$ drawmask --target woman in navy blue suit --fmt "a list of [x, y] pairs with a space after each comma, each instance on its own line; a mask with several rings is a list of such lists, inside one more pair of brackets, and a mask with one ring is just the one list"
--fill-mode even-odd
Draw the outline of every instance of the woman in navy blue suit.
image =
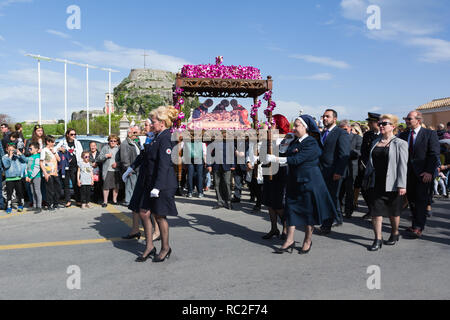
[[296, 119], [294, 126], [294, 133], [296, 138], [290, 145], [287, 151], [286, 158], [279, 158], [272, 155], [268, 156], [268, 162], [278, 162], [282, 165], [289, 165], [289, 170], [286, 194], [286, 205], [285, 212], [288, 228], [288, 234], [287, 239], [283, 246], [274, 252], [280, 254], [287, 252], [292, 253], [295, 246], [294, 233], [297, 226], [305, 226], [305, 237], [302, 249], [298, 252], [301, 254], [308, 254], [312, 245], [312, 234], [315, 225], [320, 225], [328, 219], [332, 218], [336, 214], [336, 210], [321, 173], [319, 166], [319, 159], [322, 153], [322, 150], [319, 144], [320, 139], [319, 130], [314, 120], [309, 115], [304, 115]]
[[[145, 232], [147, 245], [143, 255], [136, 260], [138, 262], [143, 262], [147, 261], [149, 257], [154, 256], [153, 262], [162, 262], [169, 258], [172, 252], [169, 243], [169, 226], [166, 217], [179, 215], [175, 203], [175, 195], [178, 185], [174, 169], [173, 169], [171, 157], [173, 145], [171, 139], [171, 133], [169, 129], [178, 115], [178, 110], [170, 106], [168, 107], [161, 107], [150, 114], [156, 136], [150, 145], [145, 146], [139, 177], [136, 187], [143, 192], [134, 193], [130, 203], [129, 209], [135, 212], [139, 212], [143, 223]], [[153, 244], [152, 237], [152, 226], [150, 218], [152, 212], [155, 217], [160, 230], [162, 246], [160, 253], [156, 257], [156, 249]]]

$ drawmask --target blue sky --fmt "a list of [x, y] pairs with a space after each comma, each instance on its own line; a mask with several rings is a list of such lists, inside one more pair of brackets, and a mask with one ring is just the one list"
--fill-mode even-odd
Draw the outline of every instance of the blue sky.
[[[37, 63], [23, 54], [32, 53], [71, 60], [121, 70], [112, 76], [115, 86], [128, 75], [130, 68], [143, 68], [143, 50], [148, 52], [147, 67], [177, 72], [185, 64], [213, 63], [216, 56], [223, 55], [225, 65], [250, 65], [260, 68], [264, 77], [271, 74], [274, 79], [274, 99], [279, 104], [275, 112], [285, 114], [291, 119], [301, 110], [318, 117], [326, 107], [335, 107], [342, 118], [365, 119], [368, 111], [405, 115], [408, 111], [434, 99], [450, 96], [449, 82], [450, 52], [449, 16], [450, 8], [446, 0], [333, 0], [225, 1], [220, 3], [200, 0], [167, 2], [148, 0], [114, 1], [14, 0], [0, 0], [0, 113], [7, 113], [17, 121], [37, 119]], [[62, 119], [64, 115], [63, 64], [42, 62], [43, 119]], [[69, 111], [79, 111], [85, 107], [85, 71], [79, 67], [69, 67]], [[104, 94], [107, 90], [107, 74], [93, 69], [90, 73], [90, 106], [99, 109], [104, 106]], [[381, 8], [381, 30], [368, 30], [366, 8], [374, 4]], [[72, 4], [81, 8], [81, 30], [70, 30], [65, 26], [69, 15], [65, 11]], [[242, 104], [249, 108], [252, 101], [241, 100]]]

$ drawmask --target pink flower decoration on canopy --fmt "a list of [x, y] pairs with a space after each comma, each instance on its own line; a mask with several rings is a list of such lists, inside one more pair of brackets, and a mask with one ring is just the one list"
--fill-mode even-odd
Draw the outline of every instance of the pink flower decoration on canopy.
[[261, 106], [262, 102], [259, 100], [256, 105], [253, 105], [251, 109], [251, 113], [250, 114], [253, 119], [258, 113], [258, 110]]
[[253, 67], [233, 66], [222, 66], [223, 57], [216, 57], [216, 65], [207, 64], [205, 65], [185, 65], [182, 69], [181, 76], [187, 78], [206, 78], [229, 79], [239, 79], [258, 80], [262, 80], [261, 73], [259, 69]]

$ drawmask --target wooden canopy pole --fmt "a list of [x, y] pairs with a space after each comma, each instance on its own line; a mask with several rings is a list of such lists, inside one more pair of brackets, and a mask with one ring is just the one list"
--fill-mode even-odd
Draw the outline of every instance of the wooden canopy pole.
[[[182, 190], [183, 192], [183, 189], [181, 185], [182, 177], [182, 171], [183, 167], [182, 162], [183, 151], [180, 147], [180, 149], [178, 153], [177, 175], [178, 181], [178, 188], [177, 193], [178, 197], [183, 195]], [[181, 119], [177, 119], [177, 127], [180, 128], [181, 126]], [[179, 103], [182, 97], [181, 96], [177, 96], [177, 100], [175, 104]], [[183, 138], [180, 134], [178, 142], [181, 144], [182, 140], [183, 142]], [[181, 109], [180, 107], [180, 111], [181, 113]]]

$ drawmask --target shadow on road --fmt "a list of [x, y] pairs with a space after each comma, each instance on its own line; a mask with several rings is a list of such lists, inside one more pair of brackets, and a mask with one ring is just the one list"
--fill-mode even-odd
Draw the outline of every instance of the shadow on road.
[[[190, 227], [199, 232], [205, 233], [211, 235], [230, 235], [250, 242], [269, 247], [274, 249], [276, 247], [269, 241], [261, 239], [264, 234], [258, 231], [255, 231], [245, 226], [240, 225], [232, 222], [226, 221], [220, 219], [215, 217], [202, 214], [188, 214], [188, 216], [194, 218], [188, 220], [180, 217], [179, 220], [186, 220]], [[211, 231], [207, 231], [198, 227], [207, 227], [211, 229]]]

